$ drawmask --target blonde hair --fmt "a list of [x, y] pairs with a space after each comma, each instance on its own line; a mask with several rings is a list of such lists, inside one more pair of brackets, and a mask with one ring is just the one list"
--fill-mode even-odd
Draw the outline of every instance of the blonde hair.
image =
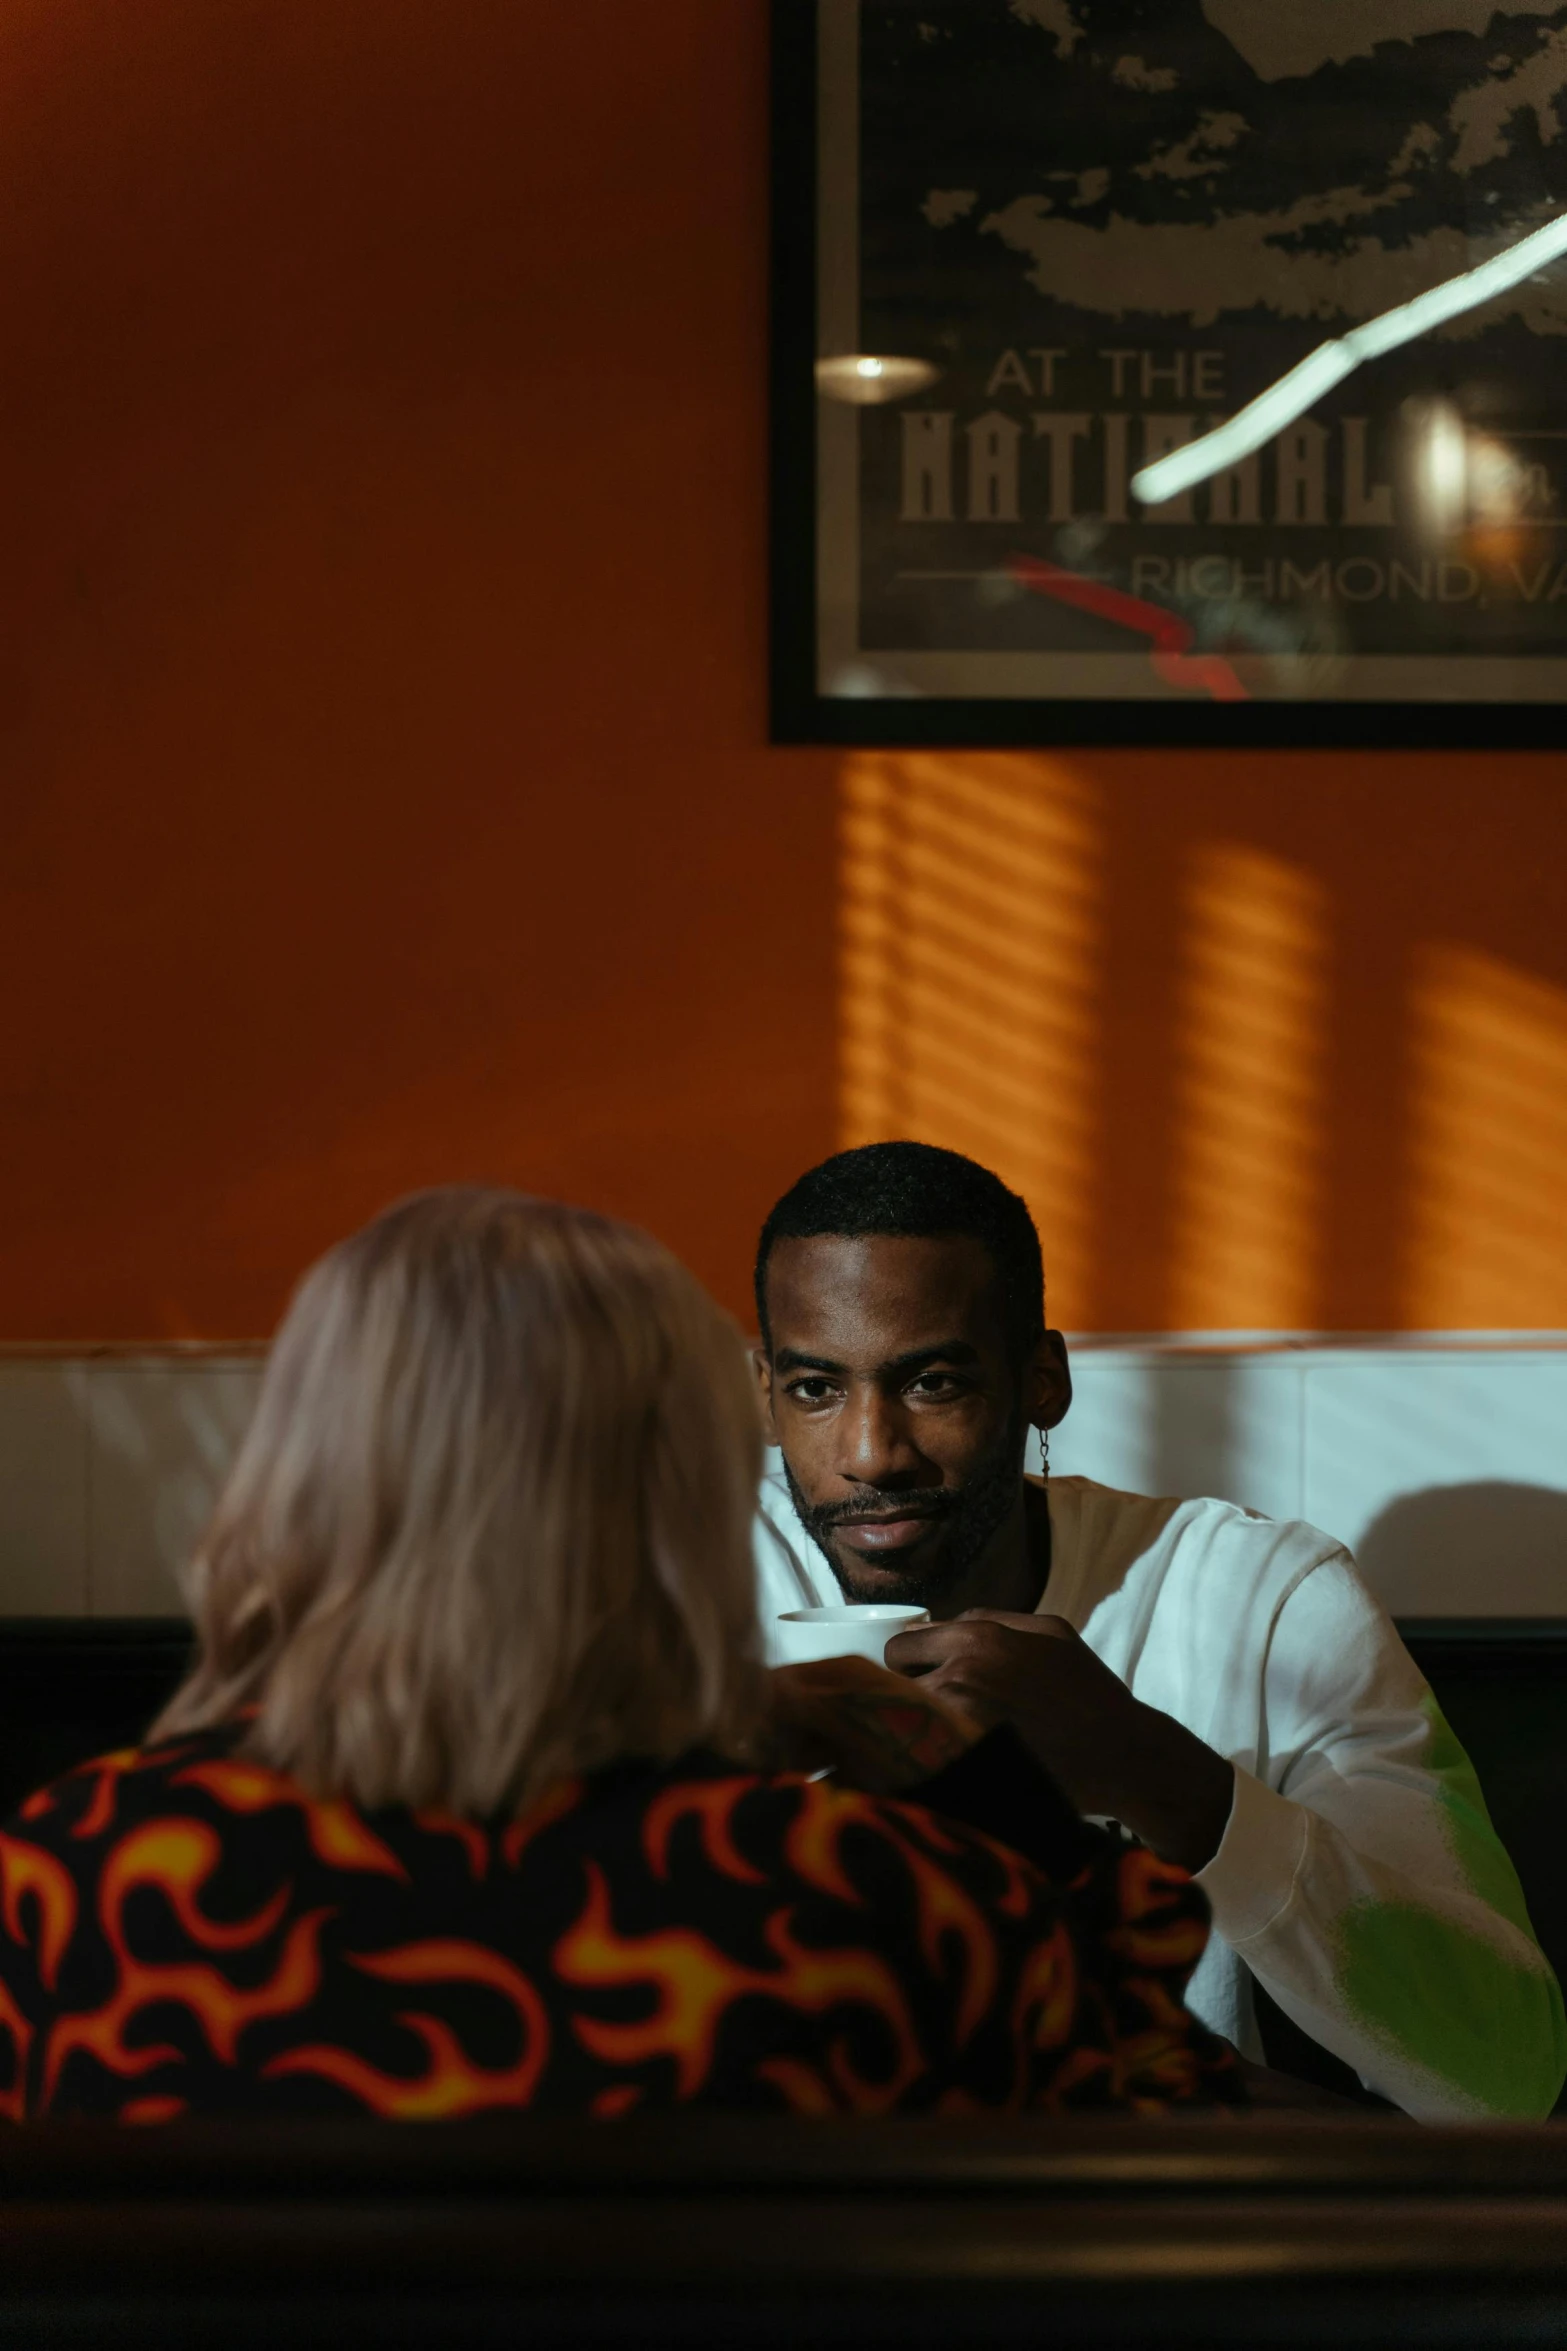
[[697, 1744], [741, 1754], [764, 1705], [748, 1540], [761, 1440], [738, 1331], [682, 1265], [644, 1233], [602, 1217], [499, 1190], [449, 1189], [409, 1198], [333, 1249], [305, 1276], [274, 1342], [254, 1419], [189, 1573], [198, 1662], [150, 1734], [161, 1739], [250, 1715], [241, 1751], [295, 1776], [314, 1793], [483, 1814], [525, 1804], [557, 1778], [631, 1755], [666, 1760]]

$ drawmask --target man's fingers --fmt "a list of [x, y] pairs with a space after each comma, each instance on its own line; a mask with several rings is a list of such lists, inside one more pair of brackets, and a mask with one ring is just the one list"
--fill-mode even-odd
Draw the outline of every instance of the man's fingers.
[[955, 1622], [991, 1622], [1016, 1631], [1075, 1642], [1081, 1637], [1067, 1620], [1057, 1615], [1012, 1612], [983, 1609], [973, 1609], [964, 1612]]
[[885, 1654], [887, 1666], [902, 1674], [926, 1672], [967, 1649], [972, 1643], [973, 1635], [964, 1631], [961, 1619], [947, 1622], [917, 1626], [894, 1635], [887, 1643]]
[[1018, 1633], [1078, 1645], [1081, 1637], [1062, 1617], [977, 1609], [945, 1622], [914, 1627], [893, 1637], [886, 1646], [886, 1664], [902, 1674], [923, 1674], [950, 1660], [995, 1655], [997, 1645], [1009, 1635]]
[[960, 1662], [936, 1668], [920, 1685], [950, 1713], [954, 1713], [980, 1731], [988, 1730], [1005, 1718], [1005, 1709], [996, 1696], [986, 1690], [982, 1682], [967, 1672]]

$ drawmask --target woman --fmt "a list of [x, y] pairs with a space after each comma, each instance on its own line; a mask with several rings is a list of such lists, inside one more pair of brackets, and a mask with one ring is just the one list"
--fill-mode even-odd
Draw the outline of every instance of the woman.
[[304, 1280], [274, 1344], [253, 1423], [191, 1572], [196, 1666], [141, 1748], [99, 1759], [32, 1797], [0, 1835], [0, 2097], [8, 2114], [105, 2113], [143, 2121], [214, 2109], [439, 2117], [508, 2106], [613, 2114], [673, 2104], [831, 2111], [1147, 2103], [1228, 2095], [1225, 2058], [1180, 2009], [1180, 1990], [1205, 1938], [1200, 1903], [1183, 1877], [1143, 1854], [1097, 1859], [1069, 1898], [1013, 1851], [924, 1809], [776, 1765], [816, 1741], [874, 1783], [945, 1766], [959, 1804], [974, 1730], [874, 1667], [829, 1701], [808, 1675], [781, 1704], [760, 1664], [747, 1545], [759, 1441], [738, 1335], [685, 1269], [645, 1235], [598, 1217], [502, 1192], [458, 1190], [412, 1198], [330, 1252]]

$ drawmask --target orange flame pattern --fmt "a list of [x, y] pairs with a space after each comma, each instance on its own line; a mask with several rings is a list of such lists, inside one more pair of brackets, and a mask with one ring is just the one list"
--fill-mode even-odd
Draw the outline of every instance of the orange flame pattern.
[[49, 2034], [42, 2084], [46, 2106], [73, 2051], [85, 2050], [112, 2074], [134, 2078], [181, 2054], [167, 2043], [128, 2044], [126, 2030], [144, 2009], [172, 2005], [185, 2009], [215, 2057], [232, 2066], [242, 2030], [257, 2020], [292, 2013], [312, 1999], [320, 1980], [318, 1937], [325, 1910], [310, 1911], [292, 1922], [275, 1972], [253, 1989], [238, 1988], [218, 1969], [200, 1962], [149, 1963], [134, 1956], [124, 1914], [139, 1887], [157, 1891], [190, 1942], [209, 1953], [238, 1953], [274, 1935], [289, 1908], [291, 1889], [285, 1884], [251, 1919], [224, 1924], [205, 1915], [196, 1898], [223, 1858], [218, 1835], [208, 1824], [179, 1817], [148, 1823], [127, 1835], [107, 1857], [99, 1882], [99, 1913], [104, 1938], [117, 1964], [118, 1980], [112, 1996], [95, 2010], [60, 2017]]
[[[182, 1750], [164, 1749], [156, 1757], [134, 1748], [115, 1751], [75, 1768], [63, 1785], [66, 1789], [79, 1779], [91, 1784], [93, 1794], [72, 1827], [72, 1835], [80, 1840], [96, 1837], [111, 1825], [115, 1815], [117, 1783], [127, 1774], [137, 1772]], [[53, 1811], [64, 1789], [47, 1787], [34, 1793], [22, 1806], [20, 1817], [27, 1822]]]
[[764, 1779], [701, 1757], [562, 1783], [511, 1823], [325, 1803], [241, 1754], [244, 1724], [163, 1749], [105, 1756], [41, 1792], [0, 1835], [0, 2118], [93, 2111], [148, 2123], [221, 2108], [353, 2111], [420, 2120], [529, 2105], [603, 2116], [690, 2102], [814, 2113], [1160, 2104], [1228, 2096], [1225, 2059], [1180, 2007], [1180, 1992], [1205, 1936], [1200, 1901], [1184, 1876], [1142, 1853], [1108, 1852], [1065, 1897], [1016, 1853], [919, 1809], [787, 1775]]
[[505, 1828], [500, 1837], [501, 1858], [508, 1869], [515, 1869], [528, 1846], [581, 1803], [585, 1792], [584, 1783], [575, 1777], [556, 1782], [525, 1814]]
[[451, 1836], [462, 1846], [470, 1873], [475, 1880], [483, 1880], [488, 1873], [490, 1858], [490, 1841], [485, 1829], [478, 1823], [441, 1810], [425, 1809], [414, 1814], [416, 1825], [428, 1834]]
[[0, 2118], [19, 2122], [26, 2119], [28, 2061], [34, 2038], [33, 2029], [7, 1984], [0, 1979], [0, 2030], [10, 2042], [11, 2078], [7, 2087], [0, 2091]]
[[[81, 1837], [98, 1834], [112, 1817], [114, 1782], [121, 1773], [135, 1768], [139, 1759], [136, 1749], [127, 1749], [108, 1754], [86, 1767], [93, 1783], [94, 1793], [76, 1825], [75, 1833]], [[33, 1794], [21, 1808], [21, 1819], [31, 1821], [53, 1809], [57, 1797], [52, 1789], [44, 1788]]]
[[666, 1879], [669, 1873], [669, 1838], [678, 1819], [693, 1816], [700, 1821], [704, 1854], [713, 1868], [742, 1883], [765, 1884], [765, 1873], [742, 1857], [734, 1844], [733, 1817], [738, 1802], [753, 1783], [741, 1777], [714, 1781], [678, 1783], [662, 1792], [649, 1807], [644, 1830], [644, 1849], [655, 1877]]
[[38, 1845], [0, 1835], [0, 1912], [8, 1935], [18, 1943], [26, 1940], [20, 1905], [30, 1897], [38, 1918], [37, 1963], [39, 1977], [46, 1990], [54, 1990], [59, 1969], [77, 1922], [78, 1902], [75, 1882], [65, 1865]]
[[174, 1774], [174, 1785], [205, 1788], [230, 1812], [258, 1812], [280, 1804], [300, 1809], [312, 1850], [330, 1867], [346, 1870], [371, 1870], [406, 1879], [404, 1866], [350, 1804], [339, 1800], [313, 1800], [283, 1775], [252, 1763], [221, 1759], [190, 1766]]
[[[959, 2038], [966, 2040], [996, 1995], [998, 1968], [996, 1941], [989, 1922], [948, 1861], [934, 1861], [926, 1848], [933, 1844], [947, 1856], [964, 1850], [927, 1815], [911, 1806], [886, 1806], [818, 1780], [803, 1784], [797, 1814], [788, 1835], [787, 1854], [796, 1872], [819, 1891], [854, 1903], [862, 1902], [840, 1849], [844, 1836], [869, 1830], [894, 1842], [912, 1878], [916, 1899], [916, 1929], [927, 1966], [940, 1972], [943, 1943], [951, 1936], [961, 1945], [963, 1962], [958, 2015]], [[1007, 1873], [1027, 1865], [1008, 1854]], [[1004, 1902], [1016, 1889], [1010, 1884], [999, 1899]]]
[[713, 2070], [719, 2026], [737, 2003], [758, 1995], [815, 2016], [849, 2001], [876, 2013], [888, 2028], [895, 2055], [892, 2073], [879, 2084], [856, 2073], [840, 2042], [829, 2051], [844, 2102], [861, 2111], [889, 2108], [924, 2068], [905, 1996], [893, 1966], [878, 1953], [861, 1947], [822, 1952], [805, 1946], [792, 1934], [787, 1911], [777, 1911], [765, 1921], [764, 1936], [776, 1964], [770, 1968], [749, 1968], [723, 1953], [708, 1937], [691, 1929], [671, 1928], [643, 1936], [620, 1936], [613, 1928], [607, 1883], [597, 1864], [590, 1862], [588, 1907], [554, 1952], [555, 1971], [568, 1984], [599, 1988], [646, 1985], [655, 1995], [654, 2013], [638, 2023], [612, 2023], [578, 2016], [574, 2027], [585, 2049], [606, 2064], [618, 2067], [667, 2058], [674, 2060], [677, 2097], [689, 2101]]
[[488, 1986], [510, 2003], [521, 2028], [523, 2053], [511, 2067], [488, 2070], [469, 2059], [451, 2027], [440, 2017], [420, 2010], [399, 2011], [398, 2020], [424, 2042], [428, 2063], [423, 2075], [405, 2079], [384, 2073], [344, 2048], [311, 2043], [273, 2058], [265, 2069], [270, 2077], [311, 2072], [340, 2085], [373, 2113], [392, 2119], [440, 2119], [487, 2108], [531, 2105], [548, 2052], [550, 2037], [547, 2013], [536, 1988], [500, 1953], [463, 1942], [437, 1940], [383, 1954], [358, 1956], [352, 1963], [369, 1974], [394, 1983], [468, 1983]]
[[1143, 1848], [1134, 1846], [1120, 1856], [1118, 1897], [1122, 1923], [1110, 1930], [1111, 1947], [1140, 1969], [1183, 1968], [1189, 1972], [1200, 1957], [1207, 1940], [1206, 1920], [1190, 1906], [1187, 1873]]

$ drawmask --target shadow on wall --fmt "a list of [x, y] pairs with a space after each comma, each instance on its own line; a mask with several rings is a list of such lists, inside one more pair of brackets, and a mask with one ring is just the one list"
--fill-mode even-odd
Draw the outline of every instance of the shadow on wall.
[[1567, 1492], [1506, 1481], [1483, 1481], [1428, 1489], [1395, 1500], [1368, 1526], [1356, 1548], [1359, 1564], [1371, 1584], [1394, 1615], [1487, 1615], [1487, 1593], [1505, 1594], [1493, 1608], [1497, 1614], [1559, 1618], [1567, 1616]]
[[846, 1144], [900, 1133], [970, 1151], [1028, 1197], [1042, 1226], [1054, 1321], [1079, 1331], [1567, 1329], [1567, 931], [1559, 917], [1563, 761], [1537, 757], [962, 753], [854, 753], [843, 765], [841, 853], [840, 1134]]

